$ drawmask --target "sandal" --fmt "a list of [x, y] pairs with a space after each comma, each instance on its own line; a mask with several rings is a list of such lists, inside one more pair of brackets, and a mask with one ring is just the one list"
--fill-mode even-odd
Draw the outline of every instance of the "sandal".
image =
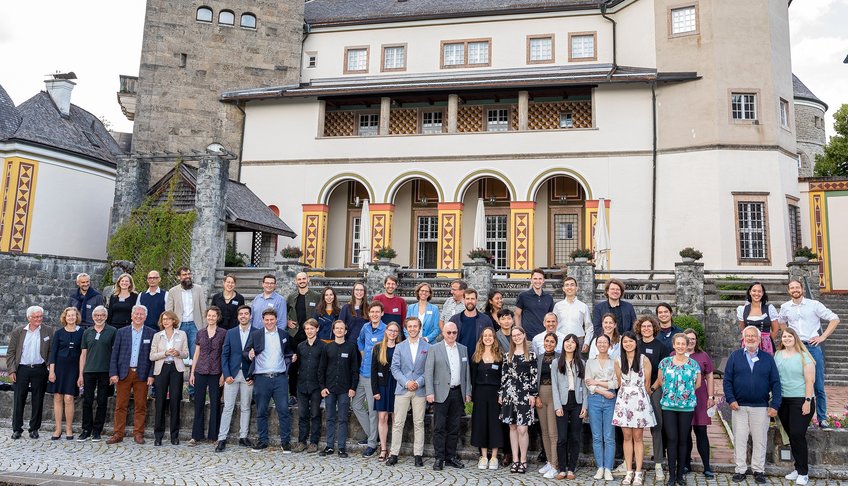
[[511, 464], [510, 471], [512, 473], [518, 473], [519, 471], [520, 463], [516, 462], [514, 462]]
[[378, 460], [381, 461], [385, 461], [387, 458], [388, 454], [388, 450], [386, 449], [381, 449], [381, 451], [378, 457]]
[[519, 463], [518, 472], [518, 473], [525, 474], [527, 470], [527, 463], [525, 462], [521, 462], [523, 463]]

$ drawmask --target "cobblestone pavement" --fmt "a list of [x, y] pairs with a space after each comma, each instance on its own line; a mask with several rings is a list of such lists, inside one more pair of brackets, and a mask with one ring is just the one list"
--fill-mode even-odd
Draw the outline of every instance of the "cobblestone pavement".
[[[463, 470], [448, 468], [440, 472], [432, 470], [433, 459], [425, 458], [425, 468], [414, 468], [411, 457], [403, 457], [397, 466], [387, 467], [374, 458], [366, 459], [356, 454], [347, 459], [320, 457], [316, 454], [284, 454], [277, 448], [258, 453], [230, 444], [225, 452], [216, 454], [211, 444], [153, 447], [151, 441], [141, 446], [126, 439], [120, 444], [109, 446], [102, 442], [51, 441], [47, 432], [38, 441], [27, 438], [12, 441], [10, 428], [0, 428], [0, 484], [95, 484], [144, 483], [190, 485], [270, 485], [293, 484], [299, 486], [345, 484], [366, 485], [397, 485], [407, 483], [434, 485], [488, 484], [493, 485], [535, 485], [558, 483], [553, 480], [545, 480], [536, 473], [521, 475], [510, 474], [504, 470], [479, 472], [469, 460]], [[688, 475], [689, 485], [732, 485], [729, 474], [719, 474], [716, 480], [707, 482], [701, 474]], [[569, 484], [607, 484], [602, 481], [593, 481], [587, 476], [593, 472], [584, 467], [579, 473], [579, 478]], [[836, 481], [810, 480], [813, 485], [840, 484]], [[785, 484], [781, 477], [769, 477], [770, 484]], [[655, 484], [653, 474], [649, 474], [645, 485]], [[747, 484], [755, 484], [749, 475]]]

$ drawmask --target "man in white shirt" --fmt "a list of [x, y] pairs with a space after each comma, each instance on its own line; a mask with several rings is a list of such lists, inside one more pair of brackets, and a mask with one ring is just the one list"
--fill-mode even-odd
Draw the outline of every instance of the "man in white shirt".
[[[194, 352], [197, 333], [206, 328], [205, 314], [206, 310], [206, 296], [205, 291], [201, 285], [193, 283], [191, 269], [182, 266], [178, 271], [180, 283], [167, 291], [165, 299], [165, 310], [174, 312], [181, 321], [179, 329], [185, 332], [187, 336], [190, 358], [186, 361], [190, 362]], [[192, 396], [194, 387], [190, 385], [189, 390]]]
[[[838, 316], [818, 301], [804, 298], [802, 285], [799, 281], [794, 279], [789, 282], [788, 289], [791, 300], [782, 304], [779, 313], [779, 319], [781, 326], [786, 327], [787, 325], [796, 331], [816, 363], [814, 389], [816, 397], [816, 412], [819, 424], [822, 428], [826, 428], [831, 424], [827, 421], [826, 396], [824, 386], [824, 373], [825, 365], [822, 345], [835, 330], [840, 320]], [[821, 320], [828, 321], [826, 329], [822, 333], [821, 326]]]
[[578, 337], [579, 343], [581, 348], [584, 353], [588, 352], [588, 346], [593, 337], [593, 324], [591, 318], [591, 312], [586, 304], [577, 299], [578, 285], [575, 277], [566, 277], [563, 281], [563, 291], [566, 298], [554, 305], [553, 312], [557, 318], [557, 331], [564, 335], [573, 334]]
[[561, 347], [566, 335], [558, 331], [558, 320], [556, 315], [552, 312], [545, 314], [543, 322], [545, 331], [538, 334], [534, 337], [531, 343], [533, 351], [537, 357], [544, 354], [544, 339], [548, 333], [554, 333], [557, 337], [557, 345], [554, 352], [561, 352]]
[[465, 310], [464, 303], [464, 292], [468, 287], [467, 283], [462, 280], [458, 279], [451, 282], [450, 288], [452, 296], [452, 298], [448, 298], [443, 304], [440, 315], [439, 325], [440, 331], [440, 337], [436, 339], [441, 339], [441, 333], [443, 332], [444, 324], [448, 322], [454, 315]]
[[215, 452], [224, 452], [232, 419], [236, 398], [240, 397], [239, 445], [245, 447], [253, 447], [253, 444], [248, 437], [253, 381], [246, 378], [250, 367], [250, 360], [244, 358], [243, 351], [251, 331], [251, 307], [242, 304], [237, 310], [238, 327], [228, 330], [222, 353], [222, 368], [225, 381], [224, 388], [224, 404], [218, 439]]
[[38, 432], [42, 421], [43, 403], [48, 381], [47, 365], [52, 344], [53, 330], [46, 326], [42, 326], [44, 311], [41, 306], [31, 306], [26, 310], [27, 325], [15, 328], [10, 334], [6, 360], [7, 371], [13, 384], [14, 394], [12, 425], [13, 430], [12, 439], [20, 439], [23, 431], [23, 415], [27, 397], [30, 387], [32, 392], [31, 407], [31, 418], [29, 422], [29, 437], [36, 440], [39, 436]]

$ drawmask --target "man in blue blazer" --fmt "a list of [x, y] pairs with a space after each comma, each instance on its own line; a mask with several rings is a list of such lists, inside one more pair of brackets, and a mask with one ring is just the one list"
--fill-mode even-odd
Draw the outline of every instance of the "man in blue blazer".
[[109, 371], [111, 384], [116, 386], [116, 403], [113, 434], [106, 444], [113, 444], [121, 442], [125, 436], [127, 412], [131, 390], [133, 395], [134, 415], [133, 435], [136, 444], [145, 444], [144, 431], [145, 427], [148, 387], [153, 384], [154, 379], [152, 374], [153, 364], [150, 358], [151, 344], [155, 331], [144, 325], [148, 312], [145, 306], [138, 304], [132, 307], [131, 318], [131, 325], [118, 330], [112, 352]]
[[426, 406], [424, 375], [427, 355], [431, 345], [419, 335], [423, 326], [418, 317], [407, 317], [404, 324], [407, 335], [407, 339], [398, 344], [395, 350], [390, 368], [391, 372], [397, 383], [395, 394], [395, 408], [390, 455], [386, 463], [390, 466], [397, 463], [408, 409], [411, 403], [413, 414], [414, 441], [413, 450], [416, 467], [423, 467], [424, 429], [424, 418]]
[[599, 336], [603, 334], [602, 325], [603, 316], [607, 313], [613, 314], [616, 318], [619, 335], [632, 330], [637, 317], [635, 310], [632, 304], [622, 299], [625, 289], [624, 283], [617, 279], [611, 279], [604, 285], [604, 294], [607, 299], [597, 303], [593, 309], [592, 317], [594, 336]]
[[288, 374], [291, 364], [296, 358], [293, 353], [288, 334], [285, 329], [279, 330], [277, 326], [277, 312], [272, 308], [266, 308], [262, 313], [263, 327], [252, 331], [243, 349], [243, 356], [251, 361], [247, 377], [254, 382], [254, 396], [257, 406], [257, 425], [259, 441], [253, 448], [254, 451], [261, 451], [268, 448], [268, 408], [273, 397], [278, 418], [283, 454], [291, 453], [290, 434], [290, 419], [288, 405]]
[[225, 382], [224, 387], [224, 405], [216, 448], [215, 452], [224, 452], [235, 406], [236, 398], [240, 397], [239, 445], [246, 447], [254, 447], [248, 436], [250, 417], [250, 408], [253, 391], [253, 381], [248, 379], [250, 373], [251, 361], [244, 356], [243, 352], [251, 333], [251, 307], [247, 305], [240, 305], [237, 310], [237, 320], [239, 325], [227, 331], [222, 353], [222, 369]]

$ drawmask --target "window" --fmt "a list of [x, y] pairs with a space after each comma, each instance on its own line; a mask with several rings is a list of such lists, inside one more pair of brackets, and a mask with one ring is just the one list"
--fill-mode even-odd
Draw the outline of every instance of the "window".
[[438, 216], [419, 216], [417, 219], [417, 262], [418, 268], [437, 268], [438, 262]]
[[374, 136], [378, 134], [379, 124], [379, 114], [361, 114], [359, 117], [358, 134], [361, 136]]
[[570, 112], [561, 112], [560, 117], [559, 128], [573, 128], [573, 114]]
[[767, 201], [768, 193], [734, 193], [734, 198], [737, 239], [737, 251], [739, 264], [752, 263], [766, 263], [770, 261], [768, 239], [768, 220]]
[[487, 118], [486, 131], [493, 132], [499, 132], [508, 131], [508, 124], [509, 118], [507, 109], [489, 109], [487, 112]]
[[533, 36], [528, 36], [527, 53], [527, 61], [529, 64], [538, 63], [549, 63], [554, 61], [554, 37], [552, 33], [547, 35]]
[[814, 125], [815, 127], [820, 129], [824, 128], [823, 119], [823, 118], [818, 116], [814, 116]]
[[698, 29], [697, 24], [697, 14], [696, 7], [693, 5], [677, 8], [672, 8], [669, 13], [670, 17], [671, 36], [697, 33]]
[[358, 266], [360, 262], [360, 252], [362, 248], [361, 237], [361, 216], [355, 216], [350, 219], [351, 231], [351, 235], [350, 260], [351, 266]]
[[779, 104], [779, 111], [780, 123], [781, 127], [785, 128], [789, 128], [789, 104], [785, 99], [780, 99]]
[[458, 41], [442, 41], [442, 54], [441, 68], [471, 67], [476, 67], [489, 66], [491, 63], [490, 39], [474, 39], [476, 40]]
[[307, 62], [307, 67], [310, 68], [315, 68], [317, 65], [317, 55], [308, 55]]
[[221, 25], [230, 25], [230, 26], [234, 25], [235, 16], [233, 12], [228, 10], [223, 10], [219, 13], [218, 22]]
[[345, 49], [345, 60], [344, 73], [364, 73], [368, 71], [368, 67], [369, 47], [349, 47]]
[[433, 111], [431, 112], [423, 112], [422, 117], [422, 133], [426, 134], [441, 133], [443, 132], [443, 112], [439, 111]]
[[507, 269], [507, 223], [508, 217], [505, 215], [486, 215], [486, 249], [494, 255], [494, 267], [497, 269]]
[[789, 222], [790, 242], [790, 249], [792, 253], [802, 245], [800, 212], [799, 207], [793, 204], [789, 204], [788, 207]]
[[590, 61], [597, 60], [596, 49], [595, 51], [596, 39], [596, 33], [592, 32], [593, 33], [581, 33], [569, 34], [569, 42], [570, 46], [569, 57], [569, 62], [576, 61]]
[[252, 29], [256, 29], [256, 16], [251, 13], [244, 13], [241, 17], [240, 22], [240, 26], [244, 28]]
[[183, 67], [182, 68], [186, 67], [187, 63], [187, 54], [185, 53], [180, 53], [179, 56], [179, 67]]
[[383, 46], [382, 71], [402, 71], [406, 69], [406, 45], [397, 45], [393, 46]]
[[213, 19], [213, 11], [211, 8], [203, 6], [205, 7], [199, 7], [196, 12], [196, 21], [211, 23]]
[[752, 121], [757, 119], [756, 108], [756, 94], [752, 93], [731, 93], [731, 112], [733, 120]]

